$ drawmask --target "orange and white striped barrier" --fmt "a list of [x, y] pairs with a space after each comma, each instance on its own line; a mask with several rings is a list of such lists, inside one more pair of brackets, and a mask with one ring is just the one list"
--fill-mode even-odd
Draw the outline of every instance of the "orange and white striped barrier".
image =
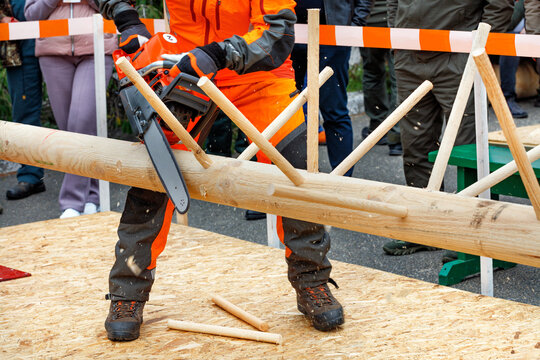
[[[472, 45], [472, 32], [464, 31], [367, 27], [320, 25], [320, 45], [327, 45], [384, 48], [430, 51], [469, 53]], [[92, 17], [84, 18], [21, 22], [0, 24], [0, 41], [9, 40], [17, 40], [48, 37], [87, 34], [92, 33]], [[533, 35], [498, 33], [490, 33], [486, 47], [486, 53], [494, 55], [502, 55], [528, 57], [540, 57], [540, 35]], [[165, 21], [161, 19], [142, 19], [151, 34], [166, 31]], [[307, 24], [295, 24], [296, 43], [307, 43]], [[117, 31], [113, 21], [104, 20], [104, 33], [116, 33]]]
[[[320, 45], [329, 45], [384, 48], [431, 51], [469, 53], [472, 45], [472, 32], [468, 31], [435, 30], [427, 29], [414, 29], [346, 26], [320, 25]], [[490, 33], [486, 46], [487, 54], [529, 57], [540, 57], [540, 35], [528, 35], [500, 33]], [[295, 24], [295, 35], [297, 43], [307, 43], [307, 24]]]

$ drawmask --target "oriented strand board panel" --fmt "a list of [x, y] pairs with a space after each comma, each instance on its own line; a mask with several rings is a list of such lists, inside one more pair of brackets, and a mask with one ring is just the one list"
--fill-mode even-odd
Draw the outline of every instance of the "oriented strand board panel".
[[[534, 147], [540, 144], [540, 123], [535, 125], [527, 126], [517, 128], [517, 132], [520, 140], [524, 146], [529, 147]], [[493, 144], [502, 145], [507, 145], [507, 141], [501, 129], [500, 131], [496, 131], [488, 133], [488, 139], [489, 143]]]
[[[0, 286], [0, 359], [84, 358], [99, 359], [301, 359], [312, 358], [339, 359], [438, 359], [446, 358], [487, 359], [540, 359], [540, 307], [486, 297], [354, 265], [334, 261], [333, 276], [341, 286], [335, 293], [345, 306], [346, 323], [341, 329], [326, 333], [316, 332], [296, 309], [294, 293], [287, 280], [283, 251], [180, 225], [173, 225], [168, 246], [158, 261], [157, 278], [151, 297], [145, 309], [145, 322], [140, 340], [126, 343], [114, 343], [107, 340], [103, 325], [109, 303], [103, 299], [107, 289], [107, 276], [112, 262], [119, 213], [103, 213], [74, 219], [54, 220], [4, 228], [0, 232], [0, 257], [2, 264], [32, 273], [31, 277], [4, 282]], [[166, 325], [167, 318], [251, 329], [251, 327], [211, 303], [210, 293], [216, 293], [270, 323], [270, 332], [282, 334], [285, 342], [281, 345], [169, 330]]]

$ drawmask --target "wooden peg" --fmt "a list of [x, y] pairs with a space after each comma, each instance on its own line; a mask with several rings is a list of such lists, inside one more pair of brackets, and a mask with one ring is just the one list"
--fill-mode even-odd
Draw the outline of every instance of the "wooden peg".
[[[518, 171], [518, 169], [515, 161], [511, 161], [505, 165], [490, 174], [478, 181], [457, 193], [460, 195], [473, 197], [478, 195], [509, 177]], [[540, 145], [539, 145], [532, 149], [527, 152], [527, 156], [530, 163], [532, 163], [540, 158]]]
[[300, 185], [305, 181], [302, 176], [272, 145], [238, 109], [207, 77], [201, 77], [198, 83], [198, 85], [221, 109], [251, 140], [257, 144], [260, 148], [277, 167], [296, 185]]
[[509, 108], [498, 82], [494, 71], [485, 49], [474, 50], [472, 54], [486, 88], [488, 96], [506, 139], [510, 150], [515, 161], [524, 185], [538, 220], [540, 220], [540, 186], [534, 172], [532, 166], [527, 157], [526, 151], [518, 136], [516, 126]]
[[[438, 191], [441, 187], [448, 162], [461, 122], [472, 88], [476, 71], [476, 67], [471, 55], [469, 55], [451, 112], [449, 116], [445, 130], [427, 187], [427, 189]], [[480, 23], [473, 39], [472, 50], [485, 47], [491, 26], [485, 23]]]
[[218, 295], [212, 295], [212, 301], [217, 305], [228, 312], [246, 322], [261, 331], [265, 331], [266, 332], [269, 328], [268, 323], [249, 313], [225, 299]]
[[185, 321], [181, 321], [169, 319], [167, 324], [169, 328], [177, 330], [188, 331], [216, 335], [245, 339], [278, 344], [282, 344], [282, 336], [279, 334], [235, 328], [215, 325], [211, 325]]
[[307, 74], [308, 96], [307, 123], [307, 171], [313, 173], [317, 173], [319, 168], [319, 145], [318, 140], [319, 118], [319, 87], [318, 83], [319, 65], [319, 39], [320, 9], [308, 9], [308, 33], [307, 56]]
[[125, 57], [121, 57], [116, 62], [116, 63], [124, 73], [132, 82], [150, 104], [167, 124], [169, 127], [188, 149], [192, 151], [197, 160], [205, 169], [209, 168], [212, 163], [212, 161], [204, 151], [197, 143], [180, 123], [165, 104], [161, 100], [131, 64]]
[[403, 218], [407, 216], [408, 210], [405, 206], [384, 203], [376, 201], [351, 198], [332, 193], [333, 194], [318, 192], [316, 190], [297, 187], [292, 187], [275, 184], [270, 184], [266, 193], [270, 196], [275, 196], [328, 205], [349, 209], [371, 212], [386, 215], [399, 217]]
[[417, 103], [433, 88], [433, 84], [426, 80], [410, 95], [365, 139], [361, 142], [359, 146], [340, 163], [330, 174], [342, 176], [363, 157], [388, 131], [410, 111], [413, 106]]
[[[302, 107], [306, 103], [309, 87], [308, 85], [282, 112], [261, 134], [268, 140], [277, 133], [280, 128]], [[259, 149], [257, 145], [253, 142], [236, 158], [240, 160], [249, 160], [256, 154]], [[321, 87], [334, 73], [332, 69], [328, 66], [323, 69], [319, 75], [319, 87]]]

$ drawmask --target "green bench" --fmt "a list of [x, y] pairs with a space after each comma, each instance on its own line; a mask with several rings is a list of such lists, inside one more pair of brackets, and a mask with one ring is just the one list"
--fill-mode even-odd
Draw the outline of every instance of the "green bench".
[[[469, 186], [477, 181], [477, 169], [476, 148], [476, 144], [469, 144], [454, 147], [451, 153], [448, 164], [457, 166], [457, 190], [458, 192]], [[467, 277], [480, 272], [480, 261], [478, 256], [462, 253], [458, 253], [458, 259], [444, 264], [439, 274], [439, 284], [447, 286], [457, 284]], [[525, 198], [529, 198], [518, 172], [508, 178], [491, 188], [491, 195], [492, 199], [498, 200], [499, 195], [504, 195]], [[506, 147], [502, 146], [489, 145], [489, 152], [490, 172], [493, 172], [513, 160], [510, 150]], [[498, 260], [493, 260], [493, 268], [501, 268], [506, 269], [514, 266], [517, 264]], [[536, 177], [540, 179], [540, 159], [532, 164]], [[429, 161], [434, 162], [438, 151], [429, 152]]]

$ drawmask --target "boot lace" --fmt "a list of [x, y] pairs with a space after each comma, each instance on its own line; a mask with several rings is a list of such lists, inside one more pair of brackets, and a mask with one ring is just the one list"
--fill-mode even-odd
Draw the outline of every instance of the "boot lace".
[[310, 300], [318, 307], [322, 307], [326, 305], [331, 305], [334, 303], [334, 299], [327, 285], [323, 284], [313, 288], [309, 287], [305, 289]]
[[116, 301], [113, 305], [113, 319], [117, 319], [129, 317], [135, 317], [135, 314], [140, 307], [141, 302], [133, 301]]

